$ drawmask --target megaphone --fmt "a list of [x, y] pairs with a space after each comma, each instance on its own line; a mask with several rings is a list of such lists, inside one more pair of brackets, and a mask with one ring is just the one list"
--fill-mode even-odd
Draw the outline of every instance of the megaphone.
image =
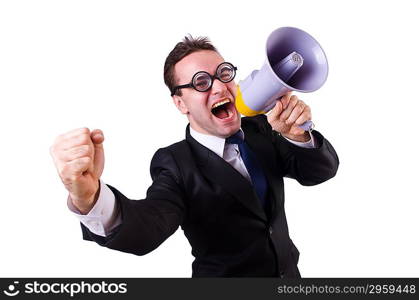
[[[292, 27], [282, 27], [273, 31], [269, 36], [266, 43], [266, 58], [265, 62], [260, 70], [255, 70], [247, 77], [243, 80], [239, 82], [236, 97], [236, 108], [242, 115], [249, 116], [266, 113], [274, 107], [277, 99], [290, 91], [294, 91], [306, 93], [315, 91], [321, 87], [327, 79], [328, 71], [328, 64], [326, 56], [320, 45], [312, 36], [300, 29]], [[308, 132], [313, 126], [311, 121], [308, 121], [299, 126]]]

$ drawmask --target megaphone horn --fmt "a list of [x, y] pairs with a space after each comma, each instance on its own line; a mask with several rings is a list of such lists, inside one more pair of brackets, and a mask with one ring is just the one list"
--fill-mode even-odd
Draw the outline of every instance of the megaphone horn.
[[[265, 62], [260, 70], [255, 70], [243, 80], [239, 82], [236, 99], [236, 107], [241, 114], [247, 116], [252, 116], [266, 113], [274, 107], [277, 99], [290, 91], [294, 91], [306, 93], [315, 91], [321, 87], [327, 79], [328, 71], [328, 64], [326, 56], [320, 45], [312, 36], [300, 29], [291, 27], [282, 27], [275, 30], [269, 35], [266, 45], [266, 58]], [[311, 129], [313, 125], [310, 120], [300, 126], [305, 130]]]

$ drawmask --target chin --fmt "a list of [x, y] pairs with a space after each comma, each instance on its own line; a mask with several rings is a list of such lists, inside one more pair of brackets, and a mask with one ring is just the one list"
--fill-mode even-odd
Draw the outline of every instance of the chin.
[[241, 124], [240, 119], [238, 119], [237, 122], [232, 123], [224, 126], [218, 130], [218, 134], [217, 135], [222, 137], [225, 138], [230, 136], [236, 133], [240, 128]]

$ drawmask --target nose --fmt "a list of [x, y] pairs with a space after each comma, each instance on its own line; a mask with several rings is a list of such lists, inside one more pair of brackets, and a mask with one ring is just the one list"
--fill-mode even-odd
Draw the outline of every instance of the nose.
[[211, 89], [211, 94], [214, 95], [224, 95], [226, 93], [227, 89], [227, 88], [226, 84], [215, 78]]

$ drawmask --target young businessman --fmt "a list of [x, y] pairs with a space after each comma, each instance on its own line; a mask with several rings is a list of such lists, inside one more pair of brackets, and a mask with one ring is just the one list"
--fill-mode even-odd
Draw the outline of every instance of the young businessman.
[[153, 181], [144, 200], [130, 200], [114, 187], [107, 185], [100, 179], [104, 166], [103, 132], [97, 129], [92, 131], [86, 128], [77, 129], [59, 136], [51, 147], [50, 151], [62, 181], [69, 192], [68, 206], [80, 219], [84, 239], [94, 241], [109, 248], [140, 255], [144, 255], [155, 249], [181, 226], [192, 247], [192, 253], [195, 259], [192, 265], [192, 276], [255, 277], [301, 277], [297, 266], [299, 253], [289, 236], [284, 208], [284, 190], [283, 176], [293, 178], [303, 185], [315, 185], [330, 179], [336, 174], [339, 162], [332, 145], [317, 131], [306, 132], [297, 126], [311, 119], [310, 107], [290, 93], [282, 97], [268, 116], [263, 115], [241, 118], [234, 105], [236, 90], [235, 78], [236, 67], [224, 59], [207, 39], [188, 37], [176, 45], [167, 58], [164, 67], [164, 78], [177, 109], [188, 118], [189, 123], [186, 128], [186, 139], [157, 151], [151, 162], [151, 174]]

